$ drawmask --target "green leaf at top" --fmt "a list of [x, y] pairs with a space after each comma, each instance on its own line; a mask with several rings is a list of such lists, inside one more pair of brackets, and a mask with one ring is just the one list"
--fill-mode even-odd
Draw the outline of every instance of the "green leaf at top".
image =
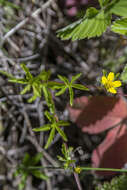
[[117, 15], [125, 17], [127, 17], [127, 0], [115, 0], [111, 1], [111, 3], [110, 12]]
[[127, 35], [127, 18], [123, 18], [123, 19], [116, 20], [115, 23], [114, 21], [112, 27], [111, 25], [111, 30], [114, 32], [124, 35]]
[[[110, 24], [111, 22], [111, 18], [110, 14], [105, 14], [104, 9], [97, 13], [97, 14], [92, 17], [90, 17], [90, 14], [89, 12], [89, 17], [87, 16], [86, 16], [82, 19], [72, 25], [72, 24], [65, 28], [58, 31], [58, 35], [57, 36], [64, 40], [71, 39], [72, 39], [72, 41], [80, 39], [89, 38], [99, 36], [105, 31]], [[88, 9], [87, 11], [87, 15], [88, 15]]]

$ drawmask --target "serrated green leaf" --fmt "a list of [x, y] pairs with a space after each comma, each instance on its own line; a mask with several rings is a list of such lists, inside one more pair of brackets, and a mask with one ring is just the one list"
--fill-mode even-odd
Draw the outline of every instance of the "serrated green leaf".
[[61, 29], [57, 31], [57, 37], [59, 37], [64, 40], [69, 39], [70, 39], [70, 34], [74, 29], [75, 28], [84, 20], [82, 19], [79, 20]]
[[53, 127], [51, 131], [46, 144], [44, 148], [47, 149], [52, 142], [54, 138], [55, 134], [55, 127]]
[[79, 78], [82, 74], [83, 73], [80, 73], [74, 76], [72, 76], [71, 84]]
[[59, 96], [63, 94], [64, 94], [65, 90], [66, 92], [67, 87], [66, 86], [64, 87], [59, 91], [55, 93], [55, 96]]
[[69, 29], [69, 26], [66, 28], [58, 31], [58, 37], [62, 37], [60, 38], [64, 40], [68, 39], [72, 39], [72, 41], [79, 39], [89, 38], [99, 36], [105, 31], [110, 24], [111, 22], [111, 18], [110, 14], [106, 14], [103, 9], [99, 12], [93, 17], [91, 17], [89, 18], [85, 16], [85, 17], [72, 27], [72, 25], [70, 25], [71, 29]]
[[47, 131], [51, 129], [51, 125], [49, 124], [47, 124], [41, 127], [32, 129], [32, 130], [36, 132]]
[[82, 90], [89, 91], [89, 89], [83, 85], [79, 84], [72, 84], [72, 87], [77, 89]]
[[38, 170], [33, 170], [31, 173], [37, 178], [44, 180], [47, 180], [49, 178], [47, 176], [40, 171]]
[[72, 106], [73, 105], [74, 93], [72, 88], [70, 87], [69, 88], [70, 101], [70, 105]]
[[127, 18], [123, 18], [123, 19], [116, 20], [115, 23], [114, 21], [112, 27], [111, 25], [111, 30], [114, 32], [124, 35], [127, 35]]
[[127, 64], [126, 64], [121, 75], [120, 79], [121, 79], [123, 83], [126, 83], [127, 81]]
[[103, 7], [103, 0], [98, 0], [101, 7]]
[[65, 141], [67, 141], [67, 139], [66, 135], [62, 129], [58, 126], [56, 124], [56, 129], [60, 135], [63, 139]]
[[101, 7], [103, 7], [108, 4], [108, 2], [111, 0], [98, 0]]
[[112, 13], [120, 16], [127, 17], [127, 0], [114, 0], [113, 3], [111, 1], [111, 5], [110, 12]]

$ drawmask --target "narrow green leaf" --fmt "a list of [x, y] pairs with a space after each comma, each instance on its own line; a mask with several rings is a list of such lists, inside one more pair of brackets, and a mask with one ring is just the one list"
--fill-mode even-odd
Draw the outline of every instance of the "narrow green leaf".
[[62, 120], [61, 120], [57, 122], [58, 126], [69, 126], [71, 124], [68, 122], [66, 122]]
[[37, 97], [41, 97], [41, 91], [39, 85], [38, 86], [35, 82], [32, 86], [34, 95]]
[[15, 77], [11, 78], [8, 80], [10, 82], [22, 84], [28, 84], [28, 81], [26, 79], [20, 78], [22, 79], [14, 78]]
[[51, 129], [51, 125], [49, 124], [47, 124], [41, 127], [32, 129], [32, 130], [36, 132], [47, 131]]
[[35, 95], [32, 96], [32, 97], [28, 99], [28, 103], [31, 103], [36, 100], [37, 96]]
[[52, 94], [51, 93], [47, 87], [48, 86], [44, 86], [42, 87], [45, 99], [47, 104], [49, 108], [51, 113], [54, 113], [55, 111], [55, 106], [52, 98]]
[[72, 76], [71, 84], [79, 78], [82, 74], [83, 73], [80, 73], [74, 76]]
[[48, 140], [44, 148], [47, 149], [52, 142], [54, 138], [55, 134], [55, 127], [53, 127], [48, 138]]
[[67, 85], [69, 84], [69, 83], [68, 79], [64, 76], [58, 75], [58, 78], [62, 81]]
[[79, 84], [72, 84], [72, 87], [77, 89], [82, 90], [89, 91], [89, 89], [83, 85]]
[[25, 64], [21, 64], [21, 67], [24, 71], [25, 72], [28, 79], [32, 79], [33, 77], [29, 70], [26, 66]]
[[55, 93], [55, 96], [59, 96], [63, 94], [64, 94], [65, 90], [66, 92], [67, 87], [66, 86], [64, 87], [59, 91]]
[[22, 95], [29, 91], [30, 91], [31, 87], [31, 85], [27, 84], [29, 85], [26, 85], [22, 91], [19, 93]]
[[1, 70], [0, 69], [0, 73], [4, 75], [9, 78], [14, 78], [13, 75], [12, 75], [5, 71]]
[[37, 178], [44, 180], [47, 180], [49, 178], [47, 176], [40, 171], [38, 170], [33, 170], [31, 173]]
[[69, 88], [70, 101], [70, 105], [72, 106], [73, 105], [74, 93], [72, 88], [70, 87]]
[[32, 166], [36, 165], [40, 160], [42, 158], [43, 154], [41, 153], [42, 152], [38, 153], [33, 157], [30, 159], [30, 162]]
[[114, 21], [112, 27], [111, 25], [111, 30], [114, 32], [124, 35], [127, 35], [127, 18], [123, 18], [123, 19], [116, 20], [115, 23]]
[[54, 120], [53, 121], [53, 117], [48, 111], [44, 111], [46, 112], [44, 113], [48, 120], [52, 123]]
[[60, 135], [63, 139], [65, 141], [67, 141], [67, 139], [66, 135], [60, 127], [56, 125], [56, 129]]
[[22, 162], [24, 166], [25, 164], [26, 166], [29, 165], [30, 155], [27, 153], [26, 153]]
[[47, 85], [49, 89], [50, 87], [52, 90], [59, 89], [60, 89], [66, 85], [58, 82], [53, 81], [49, 81]]

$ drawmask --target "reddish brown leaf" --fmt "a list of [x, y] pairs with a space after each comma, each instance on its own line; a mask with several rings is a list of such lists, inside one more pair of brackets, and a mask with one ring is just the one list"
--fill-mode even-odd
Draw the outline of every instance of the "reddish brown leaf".
[[[92, 157], [93, 167], [108, 168], [118, 168], [120, 169], [124, 167], [124, 165], [127, 161], [127, 132], [126, 125], [120, 126], [120, 125], [116, 127], [108, 132], [107, 136], [103, 142], [98, 146], [98, 148], [93, 151]], [[97, 174], [107, 176], [116, 174], [116, 172], [106, 172], [102, 171], [100, 172], [96, 172]]]
[[82, 97], [75, 100], [73, 108], [69, 108], [70, 116], [71, 120], [77, 123], [78, 126], [82, 128], [82, 131], [87, 132], [91, 134], [96, 134], [106, 130], [112, 127], [120, 122], [127, 117], [127, 104], [124, 99], [125, 98], [119, 97], [99, 96], [98, 96], [87, 99], [89, 98], [85, 97]]

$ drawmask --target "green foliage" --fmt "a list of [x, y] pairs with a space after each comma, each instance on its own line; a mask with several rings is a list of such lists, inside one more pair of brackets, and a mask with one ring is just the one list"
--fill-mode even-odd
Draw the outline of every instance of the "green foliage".
[[113, 25], [111, 26], [111, 30], [114, 32], [124, 35], [127, 35], [127, 18], [123, 18], [118, 20], [117, 19], [114, 23], [113, 21]]
[[75, 160], [71, 160], [73, 159], [71, 158], [73, 154], [73, 147], [71, 147], [67, 148], [65, 144], [62, 144], [62, 148], [61, 149], [63, 156], [64, 157], [60, 156], [57, 156], [58, 159], [64, 163], [63, 165], [64, 169], [68, 169], [72, 170], [72, 164], [75, 163]]
[[106, 8], [111, 10], [109, 11], [113, 14], [120, 16], [127, 17], [127, 1], [125, 0], [112, 0], [110, 4], [109, 2], [109, 6]]
[[127, 82], [127, 63], [124, 68], [120, 78], [121, 78], [122, 82], [125, 83]]
[[70, 100], [70, 104], [72, 107], [73, 103], [74, 94], [73, 92], [73, 88], [81, 90], [89, 90], [88, 88], [83, 85], [79, 84], [75, 84], [75, 81], [81, 76], [81, 72], [80, 74], [78, 74], [75, 76], [73, 76], [71, 82], [69, 82], [69, 80], [64, 76], [58, 75], [58, 78], [63, 82], [64, 82], [63, 84], [59, 85], [54, 84], [54, 87], [52, 88], [57, 89], [61, 89], [54, 95], [58, 96], [63, 94], [67, 89], [69, 90]]
[[127, 188], [127, 175], [121, 175], [121, 176], [113, 178], [111, 182], [109, 183], [110, 182], [106, 182], [101, 186], [96, 187], [96, 190], [126, 190]]
[[55, 131], [57, 131], [63, 139], [65, 141], [67, 141], [67, 138], [65, 134], [61, 128], [59, 127], [63, 126], [67, 126], [70, 124], [67, 122], [60, 120], [59, 122], [58, 119], [55, 115], [51, 115], [47, 110], [45, 113], [45, 115], [49, 121], [50, 123], [38, 128], [34, 128], [33, 131], [37, 132], [46, 131], [50, 130], [50, 132], [47, 142], [45, 146], [45, 149], [47, 149], [52, 142], [54, 138], [55, 134]]
[[50, 71], [47, 71], [47, 73], [44, 69], [38, 76], [35, 77], [31, 74], [29, 70], [26, 66], [25, 64], [21, 64], [21, 66], [24, 71], [26, 75], [25, 78], [16, 78], [4, 71], [0, 71], [2, 75], [3, 74], [5, 75], [9, 78], [9, 82], [12, 82], [21, 84], [26, 85], [22, 91], [21, 90], [21, 94], [25, 94], [26, 93], [32, 89], [33, 91], [33, 96], [27, 101], [30, 103], [34, 101], [37, 97], [41, 97], [43, 92], [43, 94], [44, 96], [48, 106], [52, 114], [53, 112], [54, 114], [55, 110], [54, 104], [51, 93], [48, 87], [48, 81], [50, 77], [51, 74]]
[[92, 7], [88, 8], [90, 9], [87, 9], [85, 17], [62, 29], [57, 31], [58, 34], [56, 35], [59, 37], [63, 40], [72, 39], [72, 41], [79, 39], [89, 38], [99, 36], [105, 31], [110, 24], [111, 20], [111, 18], [110, 14], [105, 14], [104, 10], [102, 10], [98, 11], [98, 10]]
[[43, 180], [47, 180], [49, 178], [46, 175], [39, 170], [38, 171], [38, 167], [36, 166], [42, 157], [42, 154], [40, 153], [37, 154], [33, 157], [32, 157], [27, 153], [26, 153], [22, 162], [17, 168], [16, 172], [14, 173], [15, 177], [17, 176], [21, 176], [21, 180], [19, 186], [18, 184], [18, 189], [21, 190], [25, 188], [26, 182], [28, 176], [31, 175], [35, 176], [35, 177]]

